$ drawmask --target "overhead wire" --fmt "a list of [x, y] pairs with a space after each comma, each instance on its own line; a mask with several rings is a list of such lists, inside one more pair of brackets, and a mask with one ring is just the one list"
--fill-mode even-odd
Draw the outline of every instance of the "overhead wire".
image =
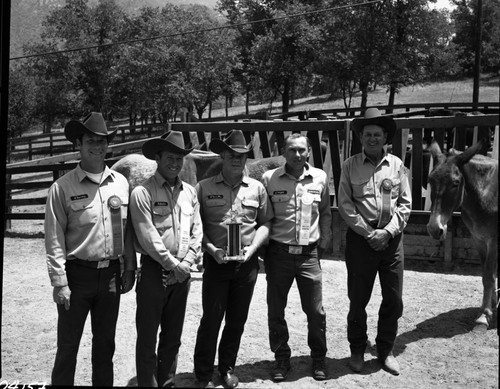
[[149, 41], [154, 40], [208, 32], [226, 29], [232, 29], [244, 26], [249, 25], [293, 18], [298, 17], [307, 16], [320, 13], [324, 13], [349, 8], [368, 5], [385, 1], [386, 0], [371, 0], [360, 3], [352, 4], [348, 4], [341, 6], [332, 7], [295, 14], [244, 22], [220, 26], [188, 31], [150, 37], [140, 38], [122, 41], [101, 44], [67, 49], [21, 56], [13, 57], [9, 59], [10, 61], [50, 55], [67, 53], [114, 46]]

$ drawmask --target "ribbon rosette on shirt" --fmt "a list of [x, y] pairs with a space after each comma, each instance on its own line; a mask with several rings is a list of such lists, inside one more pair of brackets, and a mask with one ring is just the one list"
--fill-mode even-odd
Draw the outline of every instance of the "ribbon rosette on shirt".
[[230, 217], [226, 223], [227, 231], [227, 242], [226, 259], [228, 260], [243, 261], [244, 259], [242, 251], [242, 247], [241, 230], [242, 223], [238, 222], [237, 217], [238, 214], [237, 210], [230, 210]]
[[122, 202], [119, 196], [113, 195], [108, 200], [108, 206], [110, 210], [111, 218], [112, 229], [113, 243], [113, 256], [116, 257], [123, 255], [123, 226], [121, 214], [121, 208]]
[[299, 231], [299, 237], [298, 241], [299, 245], [304, 246], [309, 245], [309, 241], [311, 225], [312, 206], [314, 199], [313, 194], [307, 192], [301, 195], [301, 205]]
[[378, 223], [378, 228], [382, 228], [386, 226], [389, 222], [391, 218], [391, 193], [393, 186], [391, 179], [387, 178], [382, 181], [381, 185], [382, 199], [382, 207]]

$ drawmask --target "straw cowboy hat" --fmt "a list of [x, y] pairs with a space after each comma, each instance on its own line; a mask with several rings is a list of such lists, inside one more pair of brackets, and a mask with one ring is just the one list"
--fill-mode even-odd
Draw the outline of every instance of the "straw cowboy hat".
[[218, 139], [213, 139], [210, 144], [210, 150], [215, 153], [220, 154], [224, 151], [232, 151], [241, 154], [246, 154], [252, 150], [252, 144], [247, 144], [242, 131], [240, 130], [231, 130], [225, 135], [224, 140]]
[[194, 148], [186, 148], [185, 145], [182, 133], [178, 131], [174, 131], [170, 130], [165, 133], [158, 138], [155, 138], [147, 141], [143, 144], [142, 149], [143, 154], [147, 159], [155, 160], [158, 153], [162, 151], [168, 151], [179, 154], [186, 155], [190, 153]]
[[116, 128], [114, 131], [108, 132], [106, 124], [102, 115], [102, 113], [96, 112], [91, 112], [81, 122], [76, 120], [72, 120], [68, 122], [65, 126], [64, 131], [66, 137], [70, 142], [75, 143], [77, 139], [81, 137], [84, 133], [88, 133], [107, 137], [108, 143], [113, 139], [116, 134], [117, 130]]
[[376, 108], [368, 108], [365, 112], [364, 117], [352, 120], [351, 125], [353, 132], [357, 135], [358, 139], [361, 139], [360, 134], [364, 127], [364, 126], [372, 124], [374, 125], [378, 125], [384, 128], [387, 134], [387, 138], [386, 143], [391, 143], [393, 137], [396, 131], [396, 124], [393, 118], [386, 116], [382, 116], [380, 111]]

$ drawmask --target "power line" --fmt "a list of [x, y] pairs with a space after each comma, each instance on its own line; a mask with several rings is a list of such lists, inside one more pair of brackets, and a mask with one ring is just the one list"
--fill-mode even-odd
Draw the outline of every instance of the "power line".
[[333, 11], [378, 3], [386, 0], [372, 0], [366, 2], [327, 8], [318, 10], [272, 18], [263, 19], [255, 21], [243, 22], [231, 25], [227, 25], [202, 29], [157, 36], [109, 43], [61, 50], [15, 57], [10, 58], [10, 61], [56, 54], [68, 53], [72, 52], [88, 50], [98, 48], [115, 46], [125, 44], [129, 44], [154, 40], [201, 33], [219, 30], [236, 28], [242, 26], [287, 19], [303, 16], [305, 16]]

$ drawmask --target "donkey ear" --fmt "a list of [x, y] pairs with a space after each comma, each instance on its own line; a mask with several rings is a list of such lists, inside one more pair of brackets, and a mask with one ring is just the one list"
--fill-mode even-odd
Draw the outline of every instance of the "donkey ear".
[[430, 151], [433, 158], [433, 165], [436, 166], [442, 163], [446, 160], [446, 157], [442, 152], [438, 143], [434, 140], [433, 140], [430, 147]]
[[489, 142], [486, 138], [482, 138], [475, 144], [466, 149], [465, 151], [458, 155], [454, 157], [456, 159], [456, 163], [460, 166], [465, 164], [475, 155], [479, 153], [484, 154], [487, 150], [489, 146]]

